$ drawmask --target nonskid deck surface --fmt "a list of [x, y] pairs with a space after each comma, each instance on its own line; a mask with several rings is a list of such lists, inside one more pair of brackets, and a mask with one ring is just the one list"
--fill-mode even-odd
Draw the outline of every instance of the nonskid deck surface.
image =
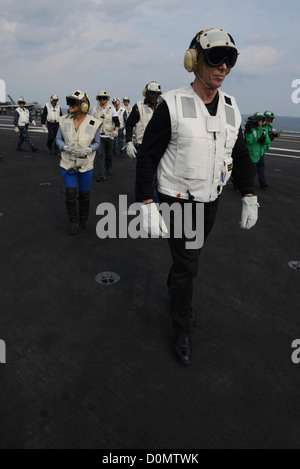
[[[168, 298], [166, 280], [171, 260], [166, 240], [134, 239], [99, 239], [96, 234], [97, 206], [106, 201], [118, 207], [119, 194], [127, 195], [129, 205], [134, 201], [135, 162], [127, 158], [114, 158], [113, 175], [103, 183], [91, 182], [91, 199], [90, 230], [71, 237], [66, 234], [67, 219], [58, 157], [48, 154], [46, 147], [47, 134], [41, 133], [40, 124], [29, 134], [40, 152], [16, 152], [16, 135], [7, 117], [0, 116], [0, 193], [0, 227], [1, 291], [0, 338], [6, 344], [6, 364], [0, 364], [0, 448], [49, 448], [172, 449], [281, 447], [298, 448], [300, 439], [299, 418], [300, 365], [292, 363], [292, 342], [300, 337], [299, 304], [299, 271], [289, 266], [290, 261], [300, 261], [299, 229], [300, 163], [300, 140], [297, 134], [282, 134], [272, 145], [266, 160], [269, 190], [256, 189], [261, 207], [257, 227], [247, 232], [239, 228], [241, 198], [229, 183], [222, 196], [216, 224], [201, 255], [199, 275], [195, 282], [194, 307], [197, 313], [197, 326], [192, 332], [193, 362], [187, 369], [175, 363], [172, 352], [172, 333], [168, 316]], [[119, 282], [99, 283], [94, 279], [103, 271], [119, 274]]]

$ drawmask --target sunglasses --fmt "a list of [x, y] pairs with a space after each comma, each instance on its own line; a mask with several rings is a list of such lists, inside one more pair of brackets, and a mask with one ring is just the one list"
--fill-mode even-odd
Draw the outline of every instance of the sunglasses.
[[67, 97], [66, 100], [67, 105], [70, 106], [75, 107], [73, 106], [78, 106], [80, 104], [79, 100], [76, 99], [71, 97]]
[[237, 60], [238, 54], [237, 49], [230, 47], [221, 47], [217, 46], [210, 49], [206, 49], [203, 51], [204, 55], [204, 59], [207, 65], [211, 67], [215, 67], [219, 66], [225, 62], [228, 68], [233, 68], [235, 65]]

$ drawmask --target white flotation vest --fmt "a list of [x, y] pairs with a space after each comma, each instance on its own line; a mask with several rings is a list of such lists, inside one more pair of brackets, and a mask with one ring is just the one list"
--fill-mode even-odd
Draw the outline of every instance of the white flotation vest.
[[125, 108], [121, 106], [118, 110], [116, 110], [119, 120], [120, 124], [120, 129], [124, 128], [124, 116]]
[[111, 105], [107, 105], [105, 109], [101, 109], [99, 104], [98, 104], [94, 106], [93, 111], [93, 116], [95, 116], [100, 122], [100, 135], [104, 135], [109, 136], [113, 133], [115, 126], [114, 122], [113, 121], [113, 113], [114, 107]]
[[[87, 147], [93, 142], [96, 132], [100, 125], [100, 121], [89, 114], [88, 113], [76, 132], [73, 117], [69, 115], [59, 117], [60, 128], [66, 145], [76, 142], [74, 148]], [[77, 158], [62, 150], [61, 155], [61, 159], [60, 166], [67, 170], [71, 169], [75, 169], [82, 173], [93, 169], [93, 165], [96, 153], [94, 151], [85, 158]]]
[[50, 103], [46, 103], [47, 111], [47, 122], [51, 123], [55, 123], [59, 121], [60, 113], [60, 105], [58, 104], [57, 103], [55, 107]]
[[126, 113], [127, 118], [127, 120], [132, 110], [132, 106], [130, 105], [126, 106], [124, 106], [124, 109]]
[[23, 109], [22, 110], [19, 106], [16, 110], [18, 112], [19, 116], [18, 122], [18, 126], [22, 127], [28, 124], [30, 119], [30, 115], [29, 110], [25, 108]]
[[191, 85], [169, 92], [162, 96], [169, 108], [172, 132], [170, 141], [158, 167], [158, 191], [164, 194], [188, 200], [191, 196], [195, 201], [204, 203], [216, 200], [221, 193], [223, 188], [230, 178], [232, 170], [232, 151], [236, 141], [241, 123], [241, 116], [234, 97], [225, 94], [219, 90], [219, 101], [216, 116], [211, 116], [201, 98], [196, 94]]
[[140, 118], [135, 127], [136, 138], [136, 142], [137, 144], [141, 144], [143, 139], [144, 134], [147, 126], [153, 115], [153, 111], [146, 103], [145, 105], [143, 100], [137, 102], [137, 106], [139, 111], [139, 114]]

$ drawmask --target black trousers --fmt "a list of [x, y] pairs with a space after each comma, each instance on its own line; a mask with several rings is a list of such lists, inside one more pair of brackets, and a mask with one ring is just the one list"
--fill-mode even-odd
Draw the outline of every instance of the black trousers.
[[[192, 315], [191, 310], [193, 294], [193, 282], [198, 273], [199, 260], [201, 249], [187, 249], [186, 246], [187, 239], [183, 232], [181, 238], [174, 238], [174, 217], [171, 216], [170, 225], [170, 237], [168, 241], [173, 263], [169, 273], [167, 285], [168, 285], [170, 297], [170, 316], [173, 327], [177, 335], [184, 335], [190, 333]], [[218, 203], [218, 198], [216, 201], [204, 204], [204, 243], [207, 238], [214, 224], [216, 218]], [[192, 204], [192, 229], [195, 230], [196, 226], [196, 202], [179, 200], [159, 193], [160, 203], [164, 202], [171, 205], [175, 202], [182, 204], [182, 215], [184, 211], [185, 204]]]
[[52, 150], [53, 145], [55, 153], [59, 152], [58, 151], [58, 148], [55, 141], [57, 132], [59, 127], [59, 123], [52, 123], [48, 122], [47, 124], [48, 132], [47, 146], [49, 150]]

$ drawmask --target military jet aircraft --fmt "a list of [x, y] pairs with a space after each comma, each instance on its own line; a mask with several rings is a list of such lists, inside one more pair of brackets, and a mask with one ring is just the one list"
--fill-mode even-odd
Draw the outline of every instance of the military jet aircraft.
[[[0, 107], [8, 109], [15, 109], [19, 107], [18, 105], [10, 95], [7, 95], [10, 101], [4, 102], [0, 102]], [[43, 105], [42, 107], [38, 102], [34, 101], [35, 102], [27, 103], [26, 101], [25, 107], [31, 111], [39, 111], [43, 109]]]
[[[7, 110], [11, 109], [15, 109], [19, 106], [18, 105], [13, 99], [10, 95], [7, 95], [10, 101], [6, 101], [6, 85], [4, 80], [0, 79], [0, 106], [3, 110], [4, 107]], [[25, 107], [30, 110], [33, 111], [39, 111], [43, 109], [43, 105], [42, 107], [38, 102], [34, 102], [30, 103], [26, 103]]]

